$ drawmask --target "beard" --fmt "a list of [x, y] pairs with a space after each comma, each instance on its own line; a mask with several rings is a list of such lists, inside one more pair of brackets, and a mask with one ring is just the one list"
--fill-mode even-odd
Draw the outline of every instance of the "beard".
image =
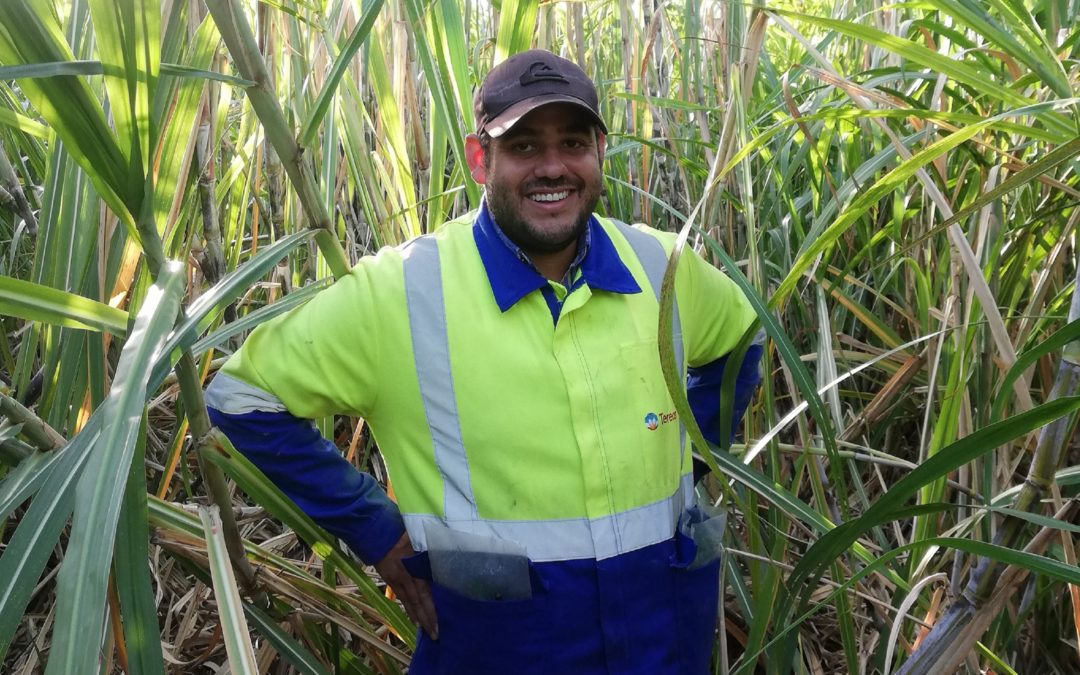
[[[582, 180], [570, 181], [564, 179], [556, 181], [537, 181], [524, 185], [520, 191], [495, 181], [487, 183], [486, 196], [488, 207], [494, 220], [507, 237], [525, 253], [547, 254], [562, 251], [576, 242], [584, 231], [600, 197], [600, 184]], [[571, 198], [580, 199], [580, 205], [576, 212], [572, 212], [556, 217], [532, 220], [523, 213], [521, 202], [528, 199], [522, 195], [534, 188], [571, 189]]]

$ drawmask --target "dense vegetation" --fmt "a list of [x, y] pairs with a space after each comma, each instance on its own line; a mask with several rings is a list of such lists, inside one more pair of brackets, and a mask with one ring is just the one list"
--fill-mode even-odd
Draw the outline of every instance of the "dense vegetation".
[[[715, 664], [717, 673], [1079, 672], [1080, 584], [1075, 543], [1080, 457], [1070, 443], [1080, 401], [1080, 297], [1075, 298], [1080, 30], [1077, 0], [960, 0], [737, 3], [727, 0], [561, 2], [441, 0], [1, 0], [0, 5], [0, 518], [0, 671], [13, 673], [210, 672], [227, 661], [233, 672], [398, 673], [407, 665], [413, 628], [379, 583], [347, 558], [209, 429], [200, 386], [251, 327], [310, 298], [365, 253], [405, 240], [477, 205], [481, 192], [462, 169], [462, 138], [471, 128], [471, 90], [493, 62], [528, 46], [548, 47], [580, 62], [598, 83], [609, 128], [604, 212], [683, 233], [751, 293], [769, 339], [763, 384], [738, 443], [711, 453], [710, 494], [731, 513]], [[362, 419], [320, 420], [355, 463], [383, 475]]]

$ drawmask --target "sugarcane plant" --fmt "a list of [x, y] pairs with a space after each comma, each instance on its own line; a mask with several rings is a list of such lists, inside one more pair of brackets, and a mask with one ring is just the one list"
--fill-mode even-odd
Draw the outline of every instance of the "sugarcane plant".
[[[766, 336], [762, 386], [733, 442], [711, 447], [696, 428], [671, 356], [671, 326], [662, 322], [659, 339], [668, 383], [697, 452], [712, 468], [701, 495], [729, 513], [714, 672], [1076, 672], [1080, 667], [1080, 583], [1075, 550], [1077, 364], [1077, 268], [1080, 6], [1076, 0], [932, 0], [908, 6], [861, 0], [744, 3], [722, 0], [568, 2], [441, 0], [3, 0], [0, 4], [0, 623], [0, 672], [191, 672], [228, 665], [234, 672], [401, 673], [407, 668], [416, 630], [381, 582], [285, 498], [208, 423], [201, 388], [248, 331], [324, 290], [363, 255], [424, 233], [478, 205], [482, 192], [463, 169], [473, 87], [497, 60], [531, 46], [547, 47], [579, 62], [597, 83], [609, 128], [602, 212], [681, 233], [670, 269], [691, 245], [725, 270], [748, 295], [760, 319], [741, 344]], [[316, 420], [349, 460], [385, 480], [376, 444], [362, 419]], [[720, 439], [735, 427], [729, 408], [719, 414]], [[674, 305], [669, 280], [662, 298], [665, 313]], [[729, 371], [720, 398], [735, 390]]]

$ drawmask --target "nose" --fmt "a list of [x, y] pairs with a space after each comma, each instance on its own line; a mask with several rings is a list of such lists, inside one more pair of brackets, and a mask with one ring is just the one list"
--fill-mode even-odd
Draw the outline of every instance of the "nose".
[[534, 171], [537, 177], [548, 178], [559, 178], [565, 175], [567, 168], [560, 148], [556, 145], [552, 145], [547, 147], [539, 154]]

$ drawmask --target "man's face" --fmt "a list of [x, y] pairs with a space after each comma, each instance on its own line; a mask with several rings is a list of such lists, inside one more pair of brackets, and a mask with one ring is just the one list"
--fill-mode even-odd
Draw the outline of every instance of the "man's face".
[[602, 179], [603, 137], [574, 104], [554, 103], [542, 106], [530, 112], [502, 136], [492, 139], [483, 157], [477, 155], [478, 142], [471, 136], [469, 158], [474, 177], [486, 186], [487, 203], [496, 222], [511, 240], [527, 253], [556, 253], [574, 244], [585, 227], [599, 199]]

